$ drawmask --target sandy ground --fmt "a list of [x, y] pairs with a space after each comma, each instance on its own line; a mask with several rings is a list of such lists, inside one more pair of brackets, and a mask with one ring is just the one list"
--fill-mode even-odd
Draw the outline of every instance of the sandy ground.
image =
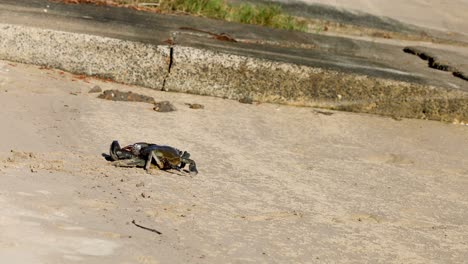
[[[338, 112], [328, 116], [313, 109], [263, 104], [249, 105], [223, 99], [162, 92], [93, 80], [82, 80], [68, 73], [0, 61], [0, 235], [0, 263], [357, 263], [466, 263], [468, 256], [468, 147], [468, 127], [421, 120], [396, 120], [375, 116]], [[193, 178], [183, 174], [151, 170], [115, 168], [102, 157], [113, 138], [124, 144], [142, 140], [175, 146], [190, 152], [201, 173]], [[106, 101], [86, 92], [96, 84], [105, 89], [130, 90], [173, 102], [179, 111], [169, 113], [155, 113], [150, 104]], [[190, 109], [183, 103], [202, 103], [206, 109], [198, 110]], [[161, 231], [161, 235], [134, 226], [132, 222]]]
[[[407, 23], [423, 27], [452, 32], [456, 32], [468, 35], [468, 21], [465, 16], [468, 12], [468, 0], [395, 0], [391, 1], [385, 0], [298, 0], [307, 3], [317, 3], [330, 5], [341, 8], [369, 13], [375, 15], [389, 17]], [[283, 2], [287, 2], [292, 0], [278, 0]]]

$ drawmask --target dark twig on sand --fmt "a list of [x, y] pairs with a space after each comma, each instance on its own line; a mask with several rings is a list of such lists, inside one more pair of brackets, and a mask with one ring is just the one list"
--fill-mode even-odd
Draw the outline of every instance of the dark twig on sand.
[[160, 235], [162, 234], [161, 232], [155, 229], [150, 228], [142, 226], [136, 223], [135, 220], [132, 220], [132, 224], [133, 224], [138, 227], [152, 232], [156, 233]]

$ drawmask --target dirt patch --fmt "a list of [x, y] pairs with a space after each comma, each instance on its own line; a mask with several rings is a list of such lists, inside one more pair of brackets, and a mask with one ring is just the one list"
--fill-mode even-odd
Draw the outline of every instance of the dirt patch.
[[152, 12], [156, 13], [160, 13], [160, 9], [149, 6], [139, 5], [134, 5], [126, 3], [120, 3], [123, 1], [119, 1], [113, 2], [115, 1], [93, 0], [49, 0], [52, 2], [62, 2], [66, 4], [90, 4], [100, 6], [105, 6], [124, 7], [129, 8], [140, 11]]
[[4, 160], [0, 160], [0, 167], [7, 168], [12, 168], [29, 167], [30, 171], [34, 173], [41, 171], [58, 172], [65, 171], [64, 162], [60, 158], [61, 154], [50, 154], [46, 157], [47, 156], [37, 154], [32, 152], [25, 152], [21, 151], [11, 150], [9, 156]]
[[98, 96], [98, 98], [103, 99], [115, 101], [121, 101], [140, 102], [151, 103], [151, 104], [155, 103], [155, 101], [153, 97], [151, 97], [131, 92], [122, 92], [118, 90], [107, 90]]
[[204, 30], [202, 30], [190, 27], [180, 27], [179, 29], [183, 30], [192, 31], [198, 32], [210, 35], [212, 38], [217, 40], [224, 41], [233, 42], [237, 42], [237, 40], [225, 33], [215, 33]]

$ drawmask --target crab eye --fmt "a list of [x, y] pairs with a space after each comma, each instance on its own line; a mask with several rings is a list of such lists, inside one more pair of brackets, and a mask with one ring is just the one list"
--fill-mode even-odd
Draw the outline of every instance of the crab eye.
[[140, 153], [141, 148], [142, 148], [140, 144], [135, 144], [133, 145], [131, 150], [134, 155], [139, 155]]

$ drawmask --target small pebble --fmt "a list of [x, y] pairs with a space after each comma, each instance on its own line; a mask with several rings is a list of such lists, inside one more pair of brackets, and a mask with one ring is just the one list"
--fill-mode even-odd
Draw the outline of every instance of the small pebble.
[[253, 99], [249, 97], [245, 96], [247, 97], [244, 97], [240, 99], [239, 100], [240, 103], [248, 104], [252, 104], [253, 103]]
[[168, 101], [163, 101], [155, 103], [155, 107], [152, 109], [158, 112], [169, 112], [174, 111], [177, 109]]
[[195, 103], [194, 104], [188, 103], [185, 104], [189, 106], [189, 108], [194, 109], [204, 109], [204, 105]]
[[102, 90], [100, 86], [97, 85], [95, 86], [91, 89], [90, 89], [88, 93], [98, 93], [102, 92]]

